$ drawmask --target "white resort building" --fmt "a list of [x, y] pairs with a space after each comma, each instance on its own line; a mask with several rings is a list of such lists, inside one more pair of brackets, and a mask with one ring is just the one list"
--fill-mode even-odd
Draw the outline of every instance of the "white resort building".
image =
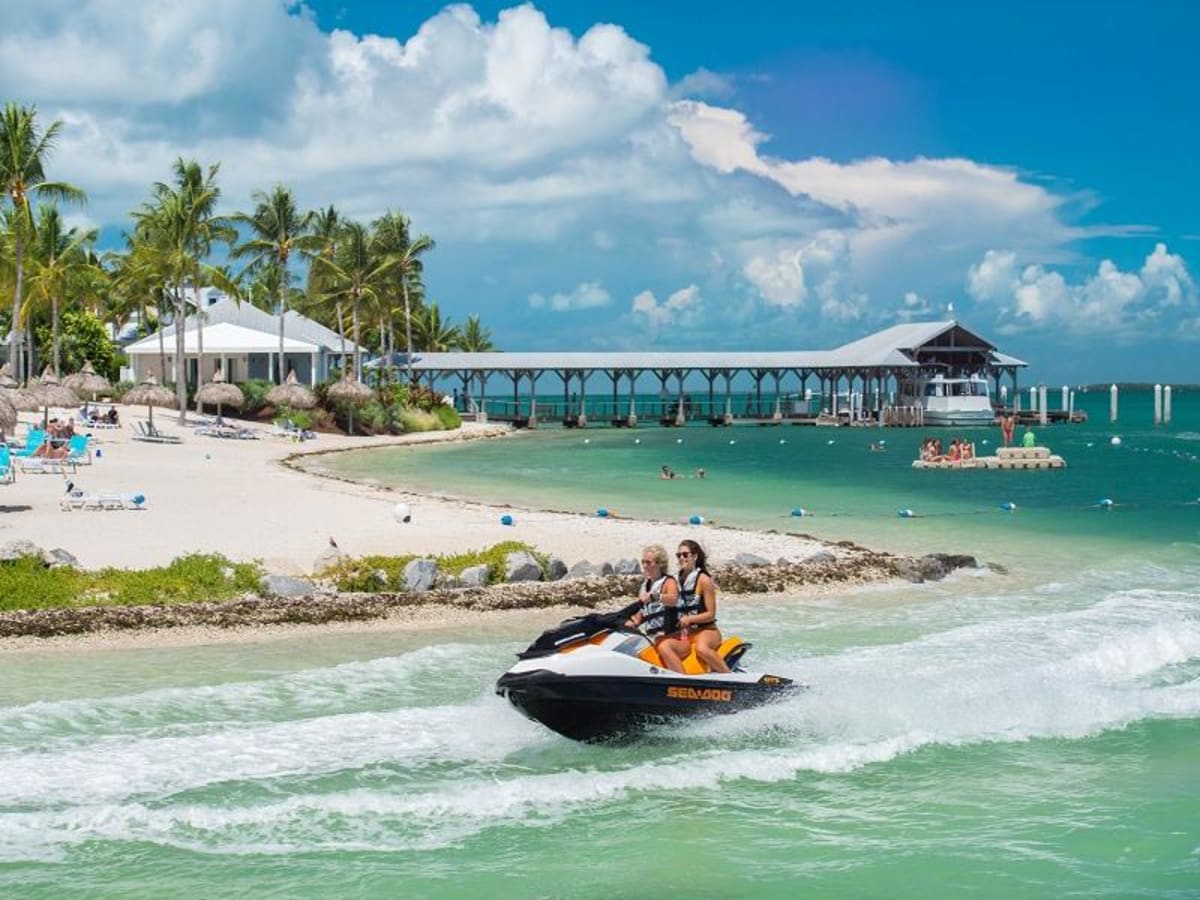
[[[204, 320], [203, 333], [204, 381], [210, 381], [215, 370], [222, 369], [228, 382], [242, 382], [252, 379], [272, 380], [279, 354], [279, 317], [245, 303], [240, 304], [220, 294], [207, 305], [202, 304]], [[284, 356], [283, 375], [293, 370], [300, 383], [311, 384], [332, 379], [345, 363], [352, 362], [355, 346], [348, 338], [343, 340], [335, 331], [294, 311], [287, 311], [284, 321]], [[138, 383], [152, 373], [163, 383], [174, 380], [175, 328], [169, 325], [157, 332], [124, 347], [129, 363], [121, 377]], [[197, 383], [201, 338], [194, 313], [186, 318], [184, 338], [189, 384]]]

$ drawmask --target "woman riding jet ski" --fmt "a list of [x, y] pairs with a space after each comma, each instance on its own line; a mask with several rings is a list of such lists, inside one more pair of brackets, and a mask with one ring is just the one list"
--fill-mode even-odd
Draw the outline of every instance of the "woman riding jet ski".
[[545, 632], [517, 657], [519, 661], [500, 677], [495, 689], [526, 716], [567, 737], [584, 741], [601, 740], [625, 734], [647, 723], [672, 717], [727, 713], [773, 700], [797, 688], [790, 679], [773, 675], [751, 675], [738, 664], [751, 645], [731, 636], [718, 648], [732, 672], [710, 673], [694, 652], [684, 660], [684, 675], [665, 669], [649, 638], [624, 623], [642, 606], [638, 600], [622, 610], [606, 614], [590, 614], [568, 620]]

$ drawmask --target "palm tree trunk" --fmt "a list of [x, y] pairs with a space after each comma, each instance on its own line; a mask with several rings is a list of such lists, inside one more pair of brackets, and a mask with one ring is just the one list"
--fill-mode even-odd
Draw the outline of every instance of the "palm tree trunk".
[[401, 282], [403, 293], [405, 309], [406, 343], [406, 365], [409, 384], [413, 384], [413, 362], [412, 358], [413, 346], [412, 337], [411, 314], [409, 291], [406, 280], [402, 279]]
[[51, 303], [52, 325], [52, 340], [54, 367], [55, 372], [61, 379], [62, 375], [60, 343], [60, 336], [58, 306], [57, 296], [51, 296]]
[[354, 350], [354, 374], [356, 379], [361, 379], [360, 361], [359, 322], [359, 302], [358, 297], [355, 297], [352, 306], [352, 322]]
[[[199, 289], [197, 285], [193, 285], [193, 294], [197, 315], [198, 345], [197, 378], [197, 394], [204, 383], [203, 368], [204, 355], [203, 344], [203, 315], [201, 310]], [[201, 412], [201, 403], [197, 398], [196, 405], [197, 414]]]
[[21, 344], [19, 322], [22, 303], [23, 281], [23, 254], [24, 250], [21, 224], [18, 213], [18, 220], [15, 224], [14, 230], [15, 240], [15, 285], [10, 335], [10, 356], [14, 372], [14, 376], [18, 382], [22, 381], [22, 373], [20, 353]]
[[335, 304], [335, 308], [340, 345], [340, 361], [339, 368], [344, 369], [346, 358], [346, 340], [342, 305], [339, 299]]
[[156, 303], [159, 345], [160, 365], [160, 372], [164, 386], [167, 380], [167, 374], [165, 360], [165, 343], [164, 334], [165, 324], [162, 312], [162, 305], [161, 300]]
[[186, 308], [182, 284], [179, 284], [173, 298], [175, 313], [175, 339], [176, 357], [175, 362], [176, 384], [176, 398], [179, 411], [179, 422], [180, 426], [186, 426], [187, 402], [187, 392], [185, 346]]
[[281, 293], [277, 300], [279, 317], [279, 352], [278, 359], [277, 384], [282, 384], [285, 377], [285, 362], [284, 347], [285, 337], [284, 298], [281, 291]]

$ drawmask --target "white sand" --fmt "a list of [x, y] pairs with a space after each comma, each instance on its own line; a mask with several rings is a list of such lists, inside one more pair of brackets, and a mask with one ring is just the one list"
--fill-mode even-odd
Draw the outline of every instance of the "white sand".
[[[383, 438], [354, 438], [326, 435], [300, 446], [261, 427], [261, 440], [228, 440], [196, 435], [175, 425], [178, 413], [157, 410], [154, 421], [161, 430], [183, 436], [180, 446], [133, 442], [130, 422], [145, 418], [145, 408], [120, 407], [123, 429], [93, 432], [102, 457], [68, 477], [84, 490], [145, 494], [147, 507], [141, 511], [62, 511], [63, 476], [19, 473], [16, 485], [0, 485], [0, 544], [24, 538], [44, 548], [64, 547], [86, 567], [142, 568], [159, 565], [192, 551], [219, 552], [234, 560], [259, 560], [274, 574], [308, 574], [333, 537], [342, 551], [352, 556], [448, 553], [483, 548], [505, 540], [521, 540], [570, 564], [582, 559], [595, 562], [635, 557], [646, 543], [660, 543], [671, 549], [684, 536], [700, 540], [714, 562], [728, 561], [743, 550], [774, 559], [803, 559], [824, 545], [796, 537], [732, 529], [522, 510], [396, 492], [295, 471], [280, 462], [288, 455], [340, 449], [467, 439], [505, 432], [505, 427], [467, 424], [461, 431]], [[409, 504], [414, 519], [407, 525], [395, 522], [391, 510], [399, 501]], [[506, 511], [517, 520], [511, 528], [499, 523]]]

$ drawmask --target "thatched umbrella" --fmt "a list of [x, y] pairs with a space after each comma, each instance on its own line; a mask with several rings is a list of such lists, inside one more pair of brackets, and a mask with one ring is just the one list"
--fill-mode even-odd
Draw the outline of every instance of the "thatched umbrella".
[[17, 409], [7, 397], [8, 391], [0, 390], [0, 438], [6, 433], [15, 431], [18, 416]]
[[233, 384], [227, 383], [222, 370], [218, 370], [214, 373], [213, 380], [201, 386], [195, 395], [195, 399], [200, 403], [216, 405], [218, 418], [220, 418], [222, 406], [226, 404], [239, 408], [244, 404], [244, 395], [240, 388]]
[[155, 375], [149, 374], [144, 381], [126, 393], [122, 399], [123, 403], [131, 405], [147, 405], [149, 410], [149, 425], [153, 427], [153, 407], [158, 406], [169, 408], [176, 406], [175, 394], [166, 388], [158, 385]]
[[290, 371], [284, 383], [271, 388], [266, 395], [266, 401], [276, 407], [288, 407], [296, 409], [311, 409], [317, 405], [316, 397], [310, 389], [298, 383], [294, 371]]
[[43, 421], [48, 423], [50, 407], [72, 408], [78, 403], [80, 398], [74, 392], [60, 383], [56, 374], [51, 366], [47, 366], [44, 371], [37, 385], [31, 388], [30, 392], [36, 396], [44, 408]]
[[340, 380], [329, 388], [327, 392], [327, 397], [333, 400], [347, 404], [349, 416], [349, 432], [353, 432], [353, 407], [373, 399], [374, 393], [371, 389], [354, 378], [351, 370], [347, 369]]
[[75, 392], [80, 398], [85, 400], [85, 410], [87, 400], [95, 401], [97, 394], [112, 391], [112, 386], [108, 379], [96, 373], [90, 361], [85, 361], [83, 368], [78, 372], [63, 379], [63, 385]]

